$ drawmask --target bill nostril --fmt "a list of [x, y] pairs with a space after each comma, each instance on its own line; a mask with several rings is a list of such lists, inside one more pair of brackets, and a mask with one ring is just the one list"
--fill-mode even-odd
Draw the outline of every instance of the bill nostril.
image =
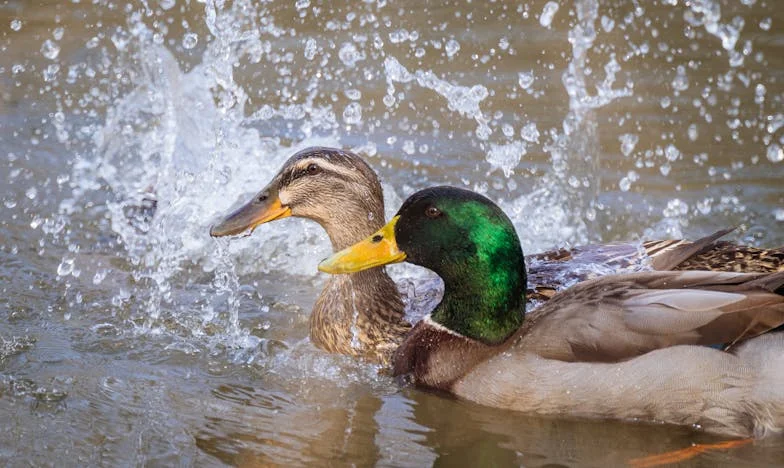
[[383, 237], [383, 236], [379, 234], [375, 234], [371, 239], [371, 242], [374, 243], [378, 243], [382, 241]]
[[268, 195], [264, 194], [261, 195], [257, 197], [257, 202], [263, 202], [267, 200], [268, 199]]

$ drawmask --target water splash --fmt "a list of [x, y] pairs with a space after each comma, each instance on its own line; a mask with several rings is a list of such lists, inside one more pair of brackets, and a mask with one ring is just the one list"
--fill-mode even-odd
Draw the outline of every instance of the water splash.
[[[412, 182], [401, 176], [395, 190], [385, 185], [391, 212], [410, 191], [443, 178], [489, 194], [500, 201], [522, 233], [527, 252], [598, 239], [607, 224], [600, 195], [601, 131], [598, 114], [635, 95], [627, 61], [650, 52], [649, 44], [606, 45], [611, 34], [627, 33], [643, 14], [636, 7], [626, 18], [601, 16], [597, 0], [579, 0], [571, 7], [575, 20], [568, 35], [570, 51], [560, 82], [547, 83], [547, 67], [495, 68], [518, 52], [509, 36], [494, 38], [488, 51], [477, 51], [463, 38], [422, 31], [381, 19], [384, 5], [363, 4], [337, 20], [322, 20], [327, 35], [276, 24], [282, 12], [315, 15], [306, 1], [289, 9], [245, 0], [230, 2], [211, 0], [204, 2], [203, 30], [178, 32], [175, 40], [162, 41], [145, 8], [128, 13], [127, 24], [109, 33], [101, 60], [118, 82], [86, 91], [81, 105], [96, 115], [79, 127], [55, 113], [52, 122], [61, 141], [86, 141], [59, 186], [72, 190], [56, 216], [33, 218], [33, 223], [65, 245], [77, 245], [62, 257], [58, 273], [68, 298], [75, 300], [79, 280], [112, 289], [111, 306], [117, 321], [141, 333], [205, 336], [253, 349], [261, 345], [243, 327], [239, 309], [247, 299], [232, 293], [244, 275], [275, 272], [311, 277], [329, 246], [319, 226], [287, 219], [285, 229], [261, 227], [255, 235], [223, 245], [207, 238], [208, 226], [230, 207], [257, 190], [293, 152], [311, 145], [355, 147], [389, 175], [392, 166], [413, 173]], [[638, 168], [620, 172], [611, 186], [631, 195], [648, 168], [665, 178], [692, 156], [684, 145], [665, 142], [648, 148], [638, 127], [612, 142], [624, 157], [639, 160]], [[569, 103], [554, 125], [509, 112], [498, 102], [505, 99], [536, 99], [565, 90]], [[729, 198], [697, 202], [676, 196], [687, 208], [662, 203], [655, 212], [669, 233], [697, 211], [742, 209]], [[711, 2], [691, 2], [688, 12], [708, 33], [723, 36], [722, 50], [746, 51], [745, 43], [719, 21]], [[762, 107], [773, 101], [774, 90], [750, 82], [765, 126], [763, 159], [778, 160], [782, 153], [775, 137], [781, 115], [764, 115]], [[418, 169], [420, 163], [440, 165], [440, 145], [454, 139], [456, 148], [445, 150], [459, 155], [463, 145], [485, 157], [474, 167], [448, 168], [432, 177]], [[91, 260], [88, 240], [79, 245], [70, 223], [84, 222], [107, 234], [105, 243], [122, 250], [112, 262]], [[680, 97], [702, 92], [688, 65], [677, 63], [667, 78], [667, 112], [675, 112]], [[78, 85], [96, 74], [88, 65], [66, 66], [60, 52], [51, 61], [62, 69], [53, 78]], [[467, 60], [486, 67], [485, 77], [445, 72], [441, 65]], [[558, 29], [561, 11], [550, 6], [530, 26]], [[692, 141], [709, 137], [708, 130], [693, 123], [687, 129]], [[699, 105], [716, 107], [714, 91], [707, 86]], [[414, 91], [423, 91], [435, 106], [422, 111]], [[543, 153], [550, 157], [546, 168], [533, 170], [530, 163]], [[252, 70], [263, 67], [275, 69], [258, 84]], [[739, 74], [717, 79], [716, 88], [728, 87]], [[369, 32], [358, 35], [351, 33], [352, 23], [360, 22]], [[29, 189], [25, 196], [37, 202], [42, 191]], [[85, 47], [97, 54], [102, 48], [92, 42]], [[199, 63], [181, 59], [198, 52]], [[743, 25], [724, 21], [740, 34]], [[387, 114], [397, 127], [386, 126]], [[55, 55], [49, 45], [41, 53]], [[528, 6], [519, 10], [528, 19]]]
[[439, 78], [431, 70], [417, 70], [411, 74], [395, 57], [387, 57], [383, 63], [388, 84], [387, 94], [384, 98], [384, 102], [387, 107], [393, 107], [396, 101], [394, 83], [408, 83], [414, 81], [421, 86], [434, 91], [447, 100], [449, 109], [457, 112], [461, 115], [472, 118], [477, 122], [476, 135], [480, 140], [487, 140], [492, 132], [488, 124], [489, 120], [480, 108], [480, 103], [488, 97], [488, 90], [484, 85], [463, 86], [453, 84]]

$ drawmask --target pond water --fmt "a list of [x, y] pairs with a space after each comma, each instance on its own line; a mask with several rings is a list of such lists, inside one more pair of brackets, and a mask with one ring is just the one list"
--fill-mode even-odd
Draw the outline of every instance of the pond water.
[[[0, 5], [0, 421], [0, 463], [11, 466], [348, 464], [394, 466], [450, 465], [609, 466], [647, 455], [718, 440], [697, 430], [644, 424], [538, 418], [490, 409], [398, 386], [375, 366], [317, 351], [307, 339], [308, 314], [324, 280], [315, 265], [331, 251], [325, 235], [316, 224], [290, 219], [260, 227], [252, 236], [220, 242], [207, 236], [210, 223], [267, 182], [287, 157], [306, 146], [323, 145], [352, 149], [365, 156], [384, 181], [389, 215], [415, 189], [446, 183], [476, 189], [498, 201], [514, 221], [527, 253], [588, 242], [698, 236], [736, 224], [735, 240], [761, 246], [784, 245], [784, 12], [774, 0], [551, 1], [367, 2], [184, 0], [1, 0]], [[687, 464], [775, 466], [784, 461], [784, 440], [773, 438], [734, 450], [701, 455]], [[391, 271], [415, 289], [423, 275], [412, 267], [394, 266]], [[153, 193], [159, 202], [153, 217], [148, 208]]]

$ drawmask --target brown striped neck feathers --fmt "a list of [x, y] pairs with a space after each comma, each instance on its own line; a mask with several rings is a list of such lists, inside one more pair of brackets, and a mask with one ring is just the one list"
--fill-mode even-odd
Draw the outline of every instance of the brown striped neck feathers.
[[487, 344], [497, 344], [502, 342], [522, 325], [525, 303], [526, 275], [523, 254], [518, 237], [511, 222], [501, 209], [485, 197], [470, 191], [449, 187], [436, 187], [421, 191], [409, 198], [398, 212], [399, 218], [395, 226], [395, 236], [399, 249], [406, 254], [406, 261], [431, 269], [443, 279], [445, 287], [443, 300], [431, 314], [432, 320], [460, 334]]

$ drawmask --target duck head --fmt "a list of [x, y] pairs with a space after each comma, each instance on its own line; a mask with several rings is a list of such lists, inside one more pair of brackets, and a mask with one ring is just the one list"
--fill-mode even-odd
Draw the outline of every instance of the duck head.
[[291, 157], [267, 185], [242, 206], [211, 227], [210, 236], [217, 237], [235, 235], [254, 229], [259, 225], [292, 216], [309, 219], [317, 222], [325, 229], [336, 250], [348, 246], [378, 229], [384, 222], [383, 192], [375, 172], [358, 156], [350, 152], [333, 148], [313, 147], [300, 151]]

